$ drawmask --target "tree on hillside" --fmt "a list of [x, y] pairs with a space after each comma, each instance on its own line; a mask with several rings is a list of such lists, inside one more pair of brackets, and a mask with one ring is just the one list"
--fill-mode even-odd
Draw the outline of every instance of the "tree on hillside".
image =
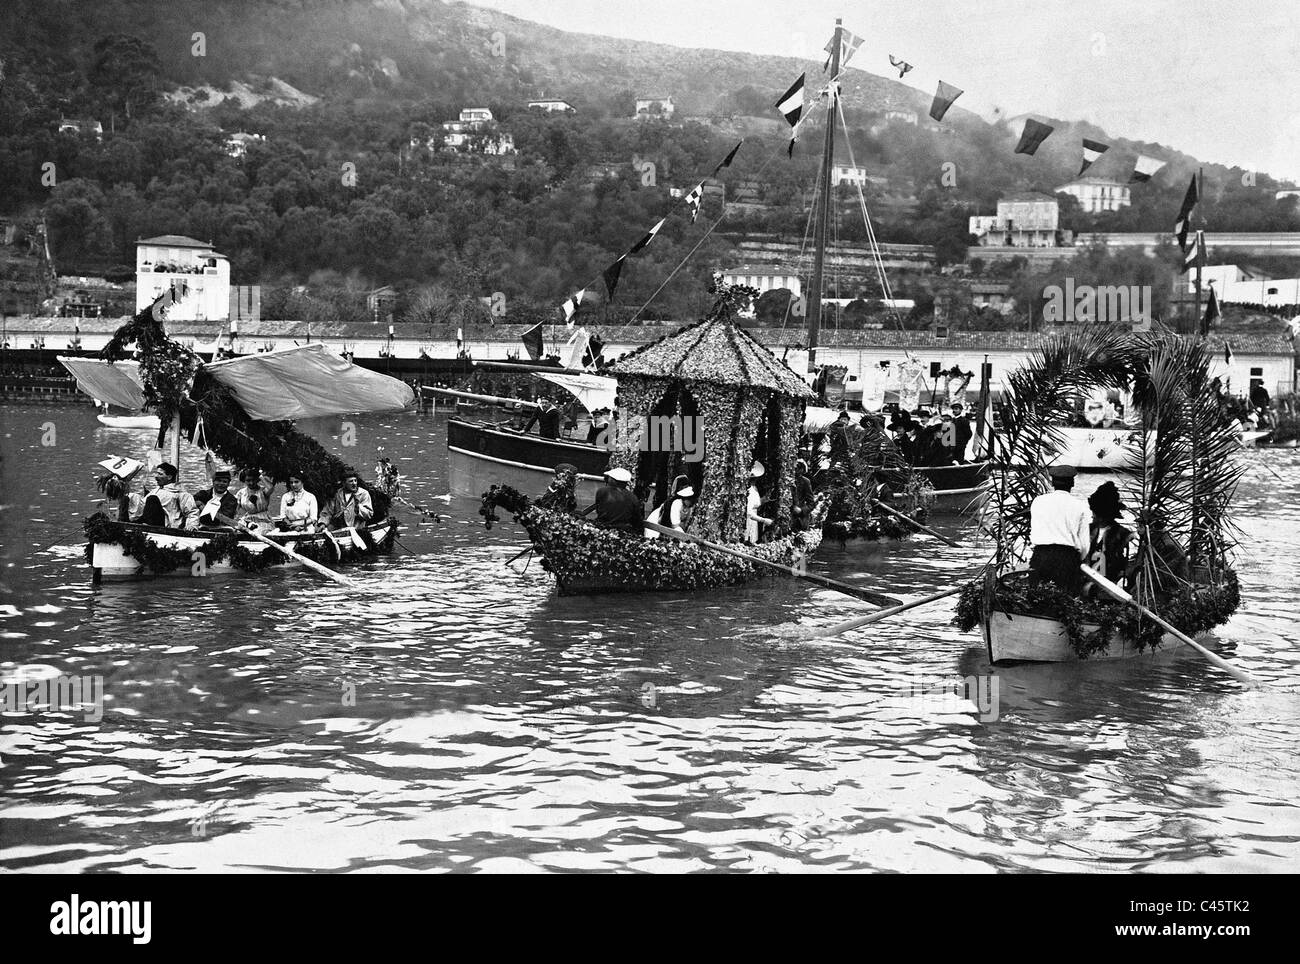
[[93, 46], [93, 59], [89, 72], [89, 79], [99, 91], [110, 111], [110, 126], [114, 131], [116, 112], [121, 109], [127, 118], [157, 102], [159, 95], [160, 68], [155, 50], [151, 45], [137, 37], [120, 34], [113, 34], [99, 39]]

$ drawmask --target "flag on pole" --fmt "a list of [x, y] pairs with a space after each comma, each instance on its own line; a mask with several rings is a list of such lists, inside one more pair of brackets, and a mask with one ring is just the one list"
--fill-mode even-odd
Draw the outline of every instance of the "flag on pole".
[[1134, 169], [1130, 176], [1129, 183], [1147, 182], [1158, 170], [1164, 166], [1167, 162], [1144, 156], [1139, 154]]
[[463, 329], [458, 326], [456, 336], [456, 342], [458, 353], [463, 347]]
[[686, 195], [685, 200], [691, 211], [691, 223], [694, 224], [700, 211], [704, 182], [702, 181]]
[[[846, 29], [840, 28], [839, 33], [841, 44], [841, 57], [839, 66], [841, 70], [845, 68], [849, 60], [856, 52], [863, 42], [863, 38], [859, 37]], [[835, 37], [833, 34], [823, 48], [829, 55], [823, 70], [829, 70]]]
[[666, 220], [666, 217], [658, 221], [647, 233], [644, 237], [639, 240], [628, 252], [629, 255], [637, 253], [650, 244], [654, 239]]
[[[1231, 366], [1234, 359], [1234, 354], [1229, 342], [1225, 341], [1225, 353], [1224, 360], [1226, 365]], [[1211, 290], [1213, 296], [1213, 287]]]
[[744, 142], [743, 138], [728, 154], [721, 163], [717, 165], [713, 171], [711, 176], [716, 177], [721, 170], [730, 166], [738, 151]]
[[974, 437], [971, 442], [971, 458], [977, 461], [989, 458], [992, 453], [991, 441], [993, 429], [993, 415], [989, 376], [991, 366], [986, 360], [981, 367], [981, 382], [979, 394], [977, 419]]
[[1041, 144], [1055, 129], [1051, 126], [1030, 118], [1027, 119], [1014, 153], [1030, 155], [1034, 155]]
[[542, 322], [539, 322], [524, 332], [521, 339], [530, 359], [537, 360], [541, 358], [543, 350]]
[[913, 69], [913, 65], [895, 57], [891, 53], [889, 60], [891, 66], [899, 70], [899, 79], [903, 78], [905, 74]]
[[608, 266], [603, 273], [603, 278], [607, 291], [607, 301], [612, 302], [619, 282], [621, 271], [628, 255], [624, 255]]
[[793, 131], [787, 153], [791, 158], [797, 135], [797, 129], [803, 113], [803, 94], [806, 73], [803, 73], [779, 99], [775, 106], [783, 115]]
[[1087, 169], [1104, 153], [1109, 149], [1109, 145], [1096, 141], [1084, 138], [1082, 142], [1083, 148], [1083, 158], [1081, 167], [1078, 176], [1082, 176]]
[[1175, 224], [1174, 232], [1180, 248], [1185, 254], [1187, 250], [1187, 237], [1190, 227], [1191, 215], [1199, 199], [1198, 192], [1197, 178], [1193, 176], [1186, 193]]
[[[1221, 319], [1221, 312], [1216, 292], [1211, 284], [1209, 297], [1202, 325], [1202, 333], [1207, 334], [1213, 325]], [[1230, 346], [1225, 346], [1225, 357], [1230, 364], [1231, 358], [1231, 351]]]
[[574, 316], [581, 305], [585, 290], [581, 290], [570, 296], [563, 304], [562, 308], [566, 325], [571, 330], [574, 326]]
[[930, 117], [936, 121], [941, 121], [948, 110], [956, 100], [964, 91], [940, 80], [929, 111]]
[[1203, 231], [1197, 230], [1192, 242], [1185, 252], [1184, 263], [1185, 270], [1191, 270], [1198, 266], [1204, 266], [1206, 262], [1206, 249]]

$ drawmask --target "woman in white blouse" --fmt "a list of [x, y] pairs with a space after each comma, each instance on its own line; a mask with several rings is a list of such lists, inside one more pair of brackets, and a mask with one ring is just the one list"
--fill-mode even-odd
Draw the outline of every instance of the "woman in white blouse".
[[[692, 486], [685, 485], [670, 497], [666, 503], [653, 510], [646, 521], [667, 526], [684, 533], [689, 518], [688, 514], [695, 501], [695, 492]], [[661, 535], [658, 531], [646, 528], [643, 535], [647, 539], [655, 539]]]
[[761, 462], [755, 461], [750, 469], [751, 484], [748, 491], [747, 498], [746, 528], [745, 541], [751, 544], [759, 543], [760, 524], [766, 526], [772, 525], [774, 521], [759, 514], [763, 499], [758, 487], [758, 479], [765, 475], [765, 468]]
[[320, 513], [316, 498], [311, 492], [304, 490], [302, 478], [292, 474], [288, 479], [289, 489], [283, 496], [281, 502], [281, 517], [280, 527], [285, 530], [315, 532], [314, 523]]

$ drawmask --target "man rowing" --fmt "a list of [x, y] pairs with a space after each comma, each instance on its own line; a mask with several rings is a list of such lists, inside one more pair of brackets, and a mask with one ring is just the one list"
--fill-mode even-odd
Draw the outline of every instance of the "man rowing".
[[1077, 469], [1068, 465], [1053, 465], [1048, 470], [1054, 490], [1040, 495], [1032, 501], [1030, 511], [1030, 541], [1033, 548], [1029, 565], [1032, 584], [1051, 582], [1063, 590], [1077, 596], [1082, 591], [1082, 573], [1079, 566], [1091, 547], [1091, 512], [1085, 503], [1071, 495]]
[[159, 488], [146, 497], [141, 520], [144, 524], [177, 529], [197, 529], [199, 522], [199, 510], [193, 497], [182, 489], [178, 482], [178, 469], [169, 463], [161, 462], [153, 474]]
[[334, 529], [359, 525], [363, 526], [371, 520], [374, 514], [373, 503], [369, 492], [361, 488], [358, 474], [352, 470], [348, 470], [344, 477], [342, 486], [326, 504], [320, 515], [320, 521], [323, 528]]
[[632, 476], [626, 468], [611, 468], [605, 472], [606, 483], [597, 490], [594, 503], [583, 512], [583, 516], [596, 512], [595, 526], [629, 533], [640, 534], [643, 530], [644, 512], [642, 504], [628, 488]]

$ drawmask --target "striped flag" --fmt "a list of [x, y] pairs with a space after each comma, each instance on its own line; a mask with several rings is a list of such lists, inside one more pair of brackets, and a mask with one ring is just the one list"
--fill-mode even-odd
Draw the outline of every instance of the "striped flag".
[[[841, 57], [839, 66], [842, 71], [863, 42], [863, 38], [859, 37], [846, 29], [840, 28], [838, 32], [841, 43]], [[835, 40], [836, 36], [832, 35], [823, 48], [828, 55], [824, 70], [829, 70]]]
[[539, 322], [524, 332], [521, 339], [530, 359], [537, 360], [541, 358], [543, 350], [542, 322]]
[[[1234, 359], [1234, 354], [1229, 342], [1225, 341], [1225, 351], [1224, 360], [1226, 365], [1231, 366]], [[1213, 289], [1211, 289], [1212, 297], [1213, 295]]]
[[936, 121], [941, 121], [948, 110], [956, 100], [965, 91], [940, 80], [929, 111], [929, 116]]
[[1136, 162], [1135, 167], [1129, 179], [1129, 183], [1148, 182], [1154, 174], [1167, 163], [1144, 155], [1139, 155]]
[[1190, 227], [1191, 215], [1199, 199], [1198, 192], [1197, 178], [1193, 176], [1186, 193], [1174, 228], [1174, 232], [1180, 248], [1185, 254], [1187, 250], [1187, 237]]
[[802, 72], [799, 77], [781, 97], [775, 104], [793, 130], [787, 156], [792, 156], [793, 149], [797, 136], [797, 129], [803, 113], [803, 94], [806, 74]]
[[899, 79], [903, 78], [905, 74], [913, 69], [913, 65], [895, 57], [891, 53], [889, 60], [891, 66], [899, 70]]
[[658, 221], [647, 233], [644, 237], [639, 240], [628, 252], [629, 255], [637, 253], [649, 245], [655, 238], [665, 222], [667, 218], [663, 218]]
[[1206, 264], [1206, 249], [1203, 231], [1197, 230], [1192, 243], [1186, 250], [1184, 260], [1185, 270], [1190, 270]]
[[1027, 119], [1014, 153], [1020, 154], [1033, 155], [1045, 139], [1054, 131], [1054, 127], [1030, 118]]
[[563, 303], [562, 308], [566, 325], [569, 329], [573, 328], [574, 324], [573, 320], [574, 316], [581, 305], [585, 291], [579, 290]]
[[700, 211], [703, 193], [704, 182], [700, 182], [697, 186], [688, 193], [685, 198], [685, 202], [691, 208], [691, 223], [694, 224]]
[[1087, 169], [1104, 153], [1109, 149], [1109, 145], [1096, 141], [1084, 138], [1082, 142], [1083, 148], [1083, 156], [1082, 165], [1077, 176], [1082, 176]]

